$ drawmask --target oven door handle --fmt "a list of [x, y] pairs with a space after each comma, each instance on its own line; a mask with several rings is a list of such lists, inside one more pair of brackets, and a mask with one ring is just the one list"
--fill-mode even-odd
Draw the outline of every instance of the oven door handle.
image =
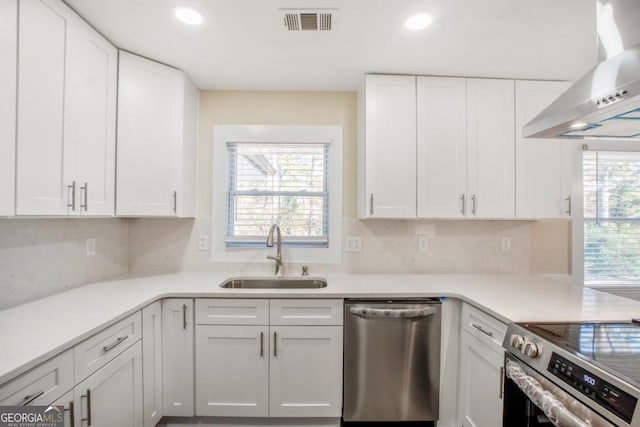
[[578, 427], [589, 427], [590, 425], [576, 415], [571, 412], [550, 392], [544, 389], [540, 383], [534, 378], [528, 375], [522, 367], [517, 363], [511, 360], [507, 360], [505, 372], [507, 377], [511, 379], [518, 387], [535, 405], [539, 407], [552, 422], [555, 426]]

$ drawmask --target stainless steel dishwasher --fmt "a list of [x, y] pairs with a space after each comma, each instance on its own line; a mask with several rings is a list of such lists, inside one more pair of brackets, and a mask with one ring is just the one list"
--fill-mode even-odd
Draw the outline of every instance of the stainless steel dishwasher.
[[423, 299], [419, 300], [347, 300], [345, 304], [344, 367], [344, 397], [343, 418], [345, 422], [357, 421], [380, 422], [425, 421], [437, 421], [439, 410], [440, 350], [441, 334], [441, 304], [439, 300]]

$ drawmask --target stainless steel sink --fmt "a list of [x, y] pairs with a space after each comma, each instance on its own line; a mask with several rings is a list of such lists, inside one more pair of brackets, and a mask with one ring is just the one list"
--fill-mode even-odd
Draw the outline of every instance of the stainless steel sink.
[[327, 282], [324, 278], [314, 277], [286, 277], [282, 278], [272, 277], [239, 277], [235, 278], [229, 278], [219, 286], [223, 288], [266, 289], [310, 289], [323, 288], [327, 286]]

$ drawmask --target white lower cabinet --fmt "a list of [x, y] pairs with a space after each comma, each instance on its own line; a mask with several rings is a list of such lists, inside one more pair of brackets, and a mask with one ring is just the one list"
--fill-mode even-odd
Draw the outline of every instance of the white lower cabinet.
[[162, 301], [157, 301], [142, 310], [142, 344], [143, 378], [143, 397], [144, 427], [152, 427], [156, 425], [162, 417], [163, 412], [162, 409]]
[[[342, 409], [342, 341], [343, 337], [342, 300], [224, 300], [225, 325], [218, 324], [220, 316], [211, 317], [205, 314], [220, 311], [220, 300], [203, 299], [196, 302], [196, 348], [196, 416], [283, 417], [340, 418]], [[263, 324], [245, 325], [244, 320], [249, 302], [253, 306], [262, 307], [269, 303], [271, 315], [271, 324], [266, 316], [253, 316], [254, 322]], [[296, 316], [303, 325], [280, 325], [290, 322], [290, 315], [282, 316], [283, 311]]]
[[170, 299], [162, 300], [162, 377], [163, 411], [164, 416], [182, 416], [189, 417], [194, 415], [194, 344], [193, 299]]
[[271, 326], [271, 335], [273, 342], [270, 364], [270, 395], [269, 416], [274, 417], [340, 417], [342, 410], [342, 344], [343, 328], [339, 326]]
[[196, 414], [200, 416], [224, 416], [267, 417], [269, 413], [269, 326], [233, 326], [199, 325], [196, 328]]
[[462, 310], [462, 326], [460, 348], [459, 381], [459, 425], [466, 427], [494, 427], [502, 425], [503, 411], [503, 374], [504, 352], [501, 346], [502, 341], [506, 332], [506, 325], [490, 316], [464, 303]]
[[115, 426], [122, 427], [143, 427], [142, 356], [141, 342], [137, 342], [83, 381], [74, 388], [75, 416], [76, 426], [109, 427]]

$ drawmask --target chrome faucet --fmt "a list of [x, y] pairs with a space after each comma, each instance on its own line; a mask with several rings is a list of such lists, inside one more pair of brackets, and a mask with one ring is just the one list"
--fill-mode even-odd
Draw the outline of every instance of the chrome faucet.
[[279, 277], [283, 277], [283, 271], [282, 244], [282, 240], [280, 228], [277, 224], [273, 224], [270, 229], [267, 237], [266, 244], [267, 247], [274, 247], [274, 230], [277, 235], [277, 249], [276, 256], [268, 255], [267, 258], [275, 261], [275, 275]]

